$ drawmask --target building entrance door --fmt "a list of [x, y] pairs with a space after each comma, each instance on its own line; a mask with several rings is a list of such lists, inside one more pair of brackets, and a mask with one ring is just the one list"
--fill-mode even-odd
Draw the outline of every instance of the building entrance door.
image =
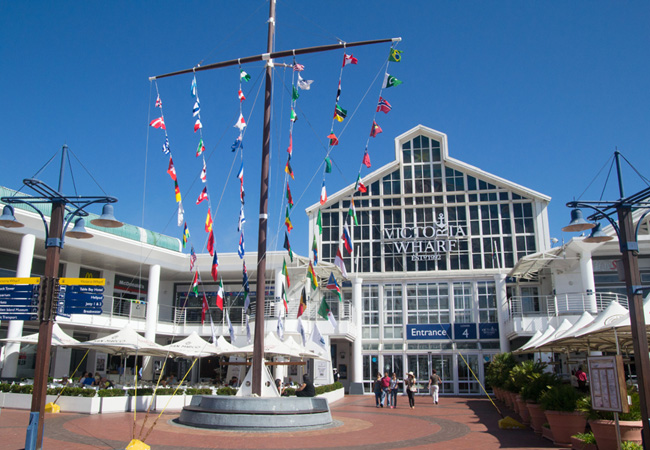
[[463, 354], [461, 358], [460, 353], [458, 356], [458, 372], [457, 376], [458, 380], [458, 394], [480, 394], [480, 385], [472, 373], [472, 372], [478, 377], [480, 376], [479, 367], [479, 355], [475, 354]]

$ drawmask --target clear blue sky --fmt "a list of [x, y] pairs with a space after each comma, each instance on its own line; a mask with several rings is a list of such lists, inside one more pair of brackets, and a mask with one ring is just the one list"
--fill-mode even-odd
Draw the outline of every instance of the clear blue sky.
[[[562, 239], [561, 227], [568, 222], [567, 200], [580, 196], [617, 148], [647, 177], [650, 136], [650, 4], [646, 1], [518, 1], [304, 2], [278, 1], [276, 50], [335, 43], [338, 37], [348, 42], [402, 36], [403, 62], [390, 65], [390, 72], [405, 83], [383, 92], [394, 108], [390, 114], [377, 117], [384, 132], [370, 142], [373, 171], [394, 159], [393, 138], [420, 123], [448, 134], [450, 156], [553, 197], [549, 212], [552, 236]], [[159, 114], [154, 105], [156, 87], [147, 77], [204, 64], [262, 53], [266, 50], [268, 2], [256, 0], [245, 2], [162, 1], [156, 2], [8, 2], [0, 2], [0, 126], [2, 130], [2, 185], [16, 189], [66, 143], [107, 193], [119, 198], [115, 213], [124, 221], [180, 238], [172, 182], [166, 172], [169, 158], [161, 153], [163, 133], [147, 126]], [[230, 68], [197, 74], [212, 208], [216, 211], [217, 251], [236, 252], [239, 184], [235, 176], [240, 163], [229, 150], [236, 136], [238, 69]], [[297, 203], [293, 217], [292, 247], [307, 255], [308, 241], [305, 208], [318, 201], [322, 176], [321, 162], [330, 128], [342, 51], [297, 58], [307, 68], [303, 76], [316, 82], [298, 99], [299, 119], [295, 125], [292, 194]], [[334, 125], [337, 133], [346, 125], [339, 147], [331, 154], [336, 167], [326, 182], [330, 194], [355, 181], [372, 118], [383, 71], [373, 84], [390, 46], [384, 44], [352, 50], [360, 64], [344, 68], [341, 104], [350, 113], [345, 123]], [[193, 133], [191, 74], [157, 81], [194, 248], [204, 252], [206, 204], [194, 205], [200, 190], [201, 161], [194, 156], [199, 137]], [[251, 115], [245, 140], [246, 236], [247, 251], [256, 249], [263, 89], [255, 102], [263, 65], [259, 63], [244, 67], [254, 79], [243, 87], [248, 99], [244, 104], [245, 116]], [[279, 68], [276, 73], [271, 164], [270, 249], [282, 247], [284, 210], [280, 208], [289, 129], [287, 85], [292, 73]], [[102, 194], [76, 160], [72, 170], [79, 194]], [[599, 199], [605, 181], [606, 169], [582, 198]], [[645, 186], [638, 177], [626, 169], [626, 188], [629, 194]], [[56, 187], [59, 161], [54, 161], [40, 177]], [[75, 193], [68, 167], [64, 192]], [[605, 198], [618, 198], [611, 181]]]

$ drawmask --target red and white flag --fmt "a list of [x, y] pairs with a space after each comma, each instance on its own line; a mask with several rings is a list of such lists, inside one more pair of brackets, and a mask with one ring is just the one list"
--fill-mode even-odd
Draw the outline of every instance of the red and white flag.
[[172, 160], [172, 156], [170, 154], [169, 165], [167, 172], [170, 176], [172, 180], [177, 181], [177, 176], [174, 165]]
[[201, 203], [204, 200], [208, 200], [208, 198], [207, 187], [204, 187], [199, 196], [196, 202], [197, 205]]
[[246, 126], [246, 123], [242, 114], [240, 112], [240, 115], [234, 127], [238, 128], [241, 131], [243, 131]]
[[200, 175], [200, 178], [203, 183], [206, 183], [207, 179], [206, 164], [204, 160], [203, 167], [203, 168]]
[[159, 128], [165, 130], [166, 130], [165, 123], [164, 124], [164, 119], [162, 116], [150, 122], [150, 126], [154, 127], [155, 128]]
[[327, 196], [325, 182], [323, 182], [321, 192], [320, 200], [320, 204], [323, 205], [327, 200]]
[[355, 66], [358, 62], [358, 59], [354, 57], [351, 55], [344, 54], [343, 67], [344, 67], [349, 64], [355, 64]]
[[334, 263], [336, 267], [340, 269], [343, 276], [343, 277], [348, 278], [346, 269], [345, 265], [341, 252], [340, 248], [337, 248], [337, 252]]
[[155, 108], [156, 107], [162, 108], [162, 103], [160, 98], [158, 94], [157, 97], [155, 104]]
[[240, 102], [242, 102], [246, 99], [241, 89], [238, 91], [238, 95]]
[[200, 119], [197, 119], [194, 126], [194, 132], [195, 132], [202, 128], [202, 125]]

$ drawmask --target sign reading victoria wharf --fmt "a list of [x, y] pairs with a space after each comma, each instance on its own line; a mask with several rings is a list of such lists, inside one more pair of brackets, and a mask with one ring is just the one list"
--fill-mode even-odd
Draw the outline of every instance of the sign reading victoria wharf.
[[395, 228], [384, 228], [382, 236], [386, 254], [397, 255], [401, 254], [410, 255], [411, 261], [440, 260], [443, 255], [458, 249], [459, 240], [467, 239], [466, 224], [449, 225], [444, 214], [439, 214], [437, 222], [432, 225]]

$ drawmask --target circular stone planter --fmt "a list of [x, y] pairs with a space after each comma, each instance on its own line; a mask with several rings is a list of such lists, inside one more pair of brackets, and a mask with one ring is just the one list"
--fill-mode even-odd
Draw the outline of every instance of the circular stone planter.
[[[616, 435], [615, 422], [610, 420], [590, 420], [589, 424], [595, 437], [597, 442], [598, 450], [617, 450], [617, 439]], [[631, 441], [640, 444], [642, 443], [642, 421], [619, 421], [621, 436], [621, 441]]]
[[546, 410], [545, 414], [554, 438], [554, 442], [556, 445], [571, 446], [571, 437], [572, 435], [585, 432], [587, 421], [585, 416], [579, 412], [570, 412], [554, 411]]
[[184, 407], [178, 420], [181, 424], [203, 428], [223, 428], [227, 429], [258, 428], [296, 428], [314, 426], [322, 426], [331, 424], [332, 420], [327, 399], [316, 397], [310, 398], [290, 397], [276, 398], [221, 396], [202, 396], [194, 401], [192, 405]]
[[546, 421], [546, 417], [544, 413], [539, 404], [531, 402], [527, 402], [526, 405], [529, 412], [531, 421], [530, 425], [536, 434], [542, 434], [542, 429], [543, 425]]

